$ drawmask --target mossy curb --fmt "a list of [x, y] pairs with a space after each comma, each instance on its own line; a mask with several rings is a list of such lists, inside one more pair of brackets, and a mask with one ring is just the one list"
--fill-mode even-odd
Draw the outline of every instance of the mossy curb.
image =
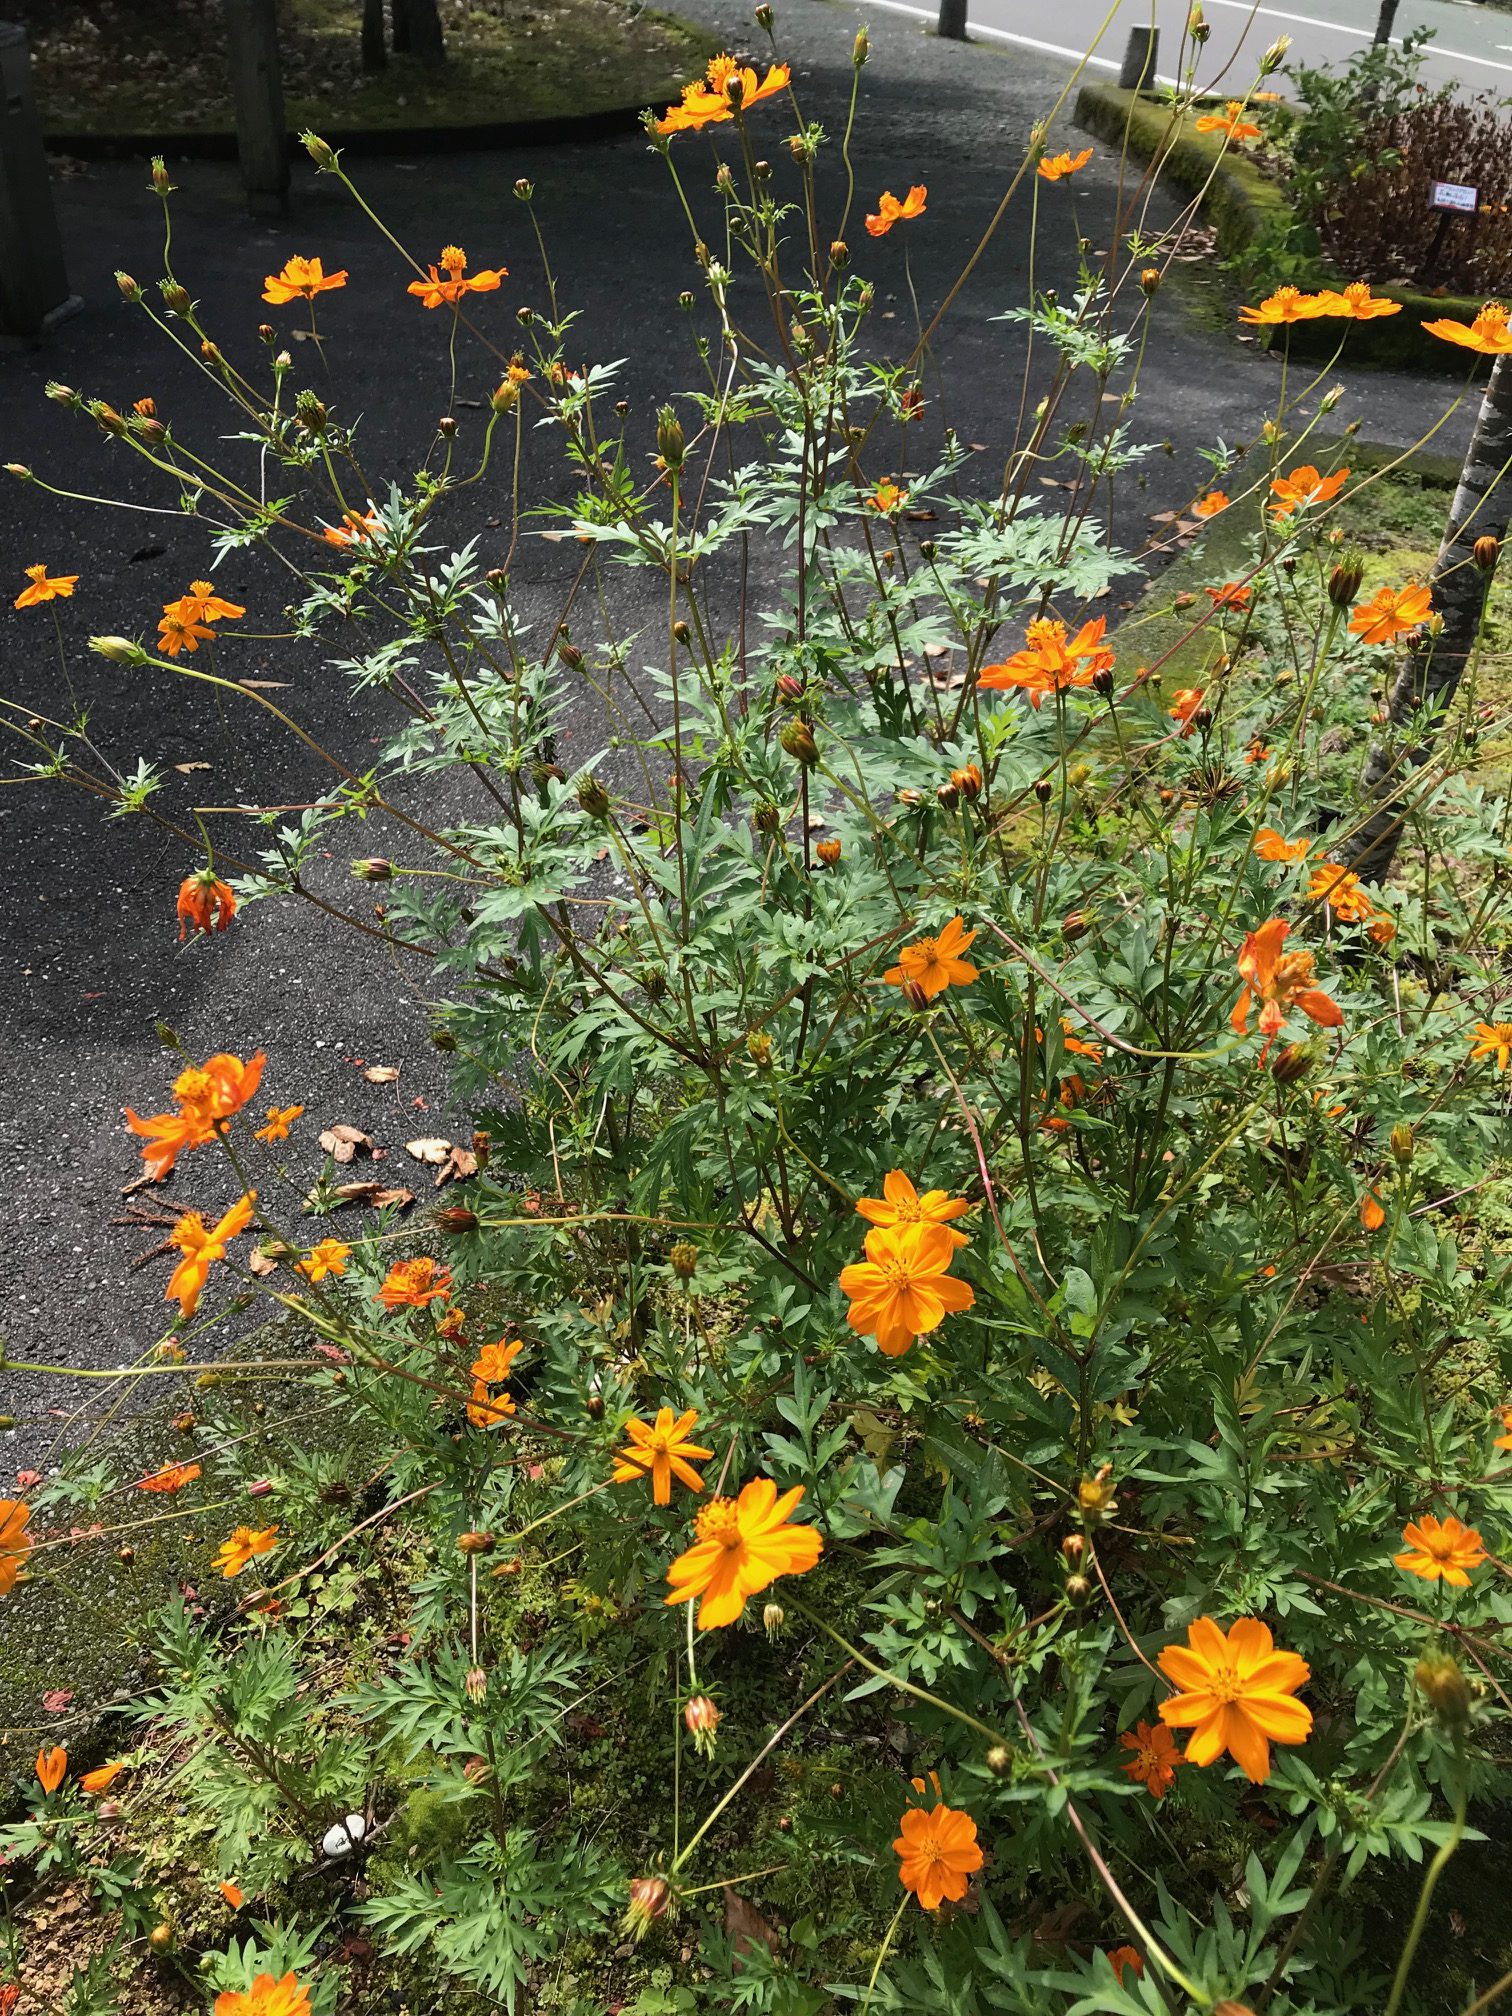
[[[1185, 195], [1200, 197], [1224, 258], [1235, 258], [1271, 230], [1288, 226], [1295, 215], [1283, 191], [1249, 161], [1226, 150], [1218, 138], [1197, 134], [1190, 119], [1176, 117], [1169, 105], [1108, 83], [1091, 83], [1079, 90], [1074, 122], [1095, 137], [1157, 167], [1161, 178]], [[1483, 304], [1482, 298], [1430, 293], [1389, 284], [1378, 293], [1402, 304], [1402, 313], [1352, 325], [1348, 331], [1350, 364], [1463, 377], [1466, 353], [1424, 332], [1422, 322], [1438, 318], [1471, 322]], [[1327, 359], [1339, 345], [1340, 322], [1294, 323], [1287, 334], [1291, 355]], [[1330, 275], [1337, 285], [1358, 275]]]

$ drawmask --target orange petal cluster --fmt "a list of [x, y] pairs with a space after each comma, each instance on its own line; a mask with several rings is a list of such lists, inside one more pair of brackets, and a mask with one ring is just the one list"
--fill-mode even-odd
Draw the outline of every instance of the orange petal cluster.
[[147, 1143], [141, 1152], [148, 1176], [155, 1181], [173, 1170], [177, 1155], [216, 1139], [227, 1121], [243, 1108], [257, 1090], [266, 1061], [265, 1053], [259, 1052], [246, 1062], [231, 1053], [216, 1053], [201, 1067], [190, 1066], [174, 1081], [173, 1091], [178, 1111], [141, 1117], [128, 1107], [126, 1113], [127, 1126]]
[[285, 305], [296, 300], [312, 301], [318, 294], [346, 286], [348, 275], [345, 269], [329, 274], [325, 273], [320, 257], [307, 258], [295, 254], [287, 260], [279, 274], [266, 276], [262, 299], [272, 305]]
[[915, 218], [924, 213], [926, 205], [927, 185], [912, 185], [904, 199], [898, 199], [889, 191], [885, 191], [880, 198], [877, 212], [867, 214], [864, 221], [868, 233], [874, 237], [881, 237], [887, 234], [897, 222]]
[[883, 978], [893, 986], [917, 988], [926, 1000], [932, 1000], [952, 986], [965, 986], [978, 979], [978, 969], [963, 956], [970, 948], [976, 935], [976, 930], [966, 931], [961, 916], [956, 916], [935, 936], [925, 936], [900, 949], [899, 964], [886, 970]]
[[702, 1492], [706, 1484], [693, 1462], [710, 1460], [713, 1452], [687, 1439], [700, 1417], [692, 1408], [676, 1416], [670, 1406], [661, 1407], [652, 1423], [632, 1416], [623, 1426], [629, 1444], [615, 1453], [612, 1481], [617, 1484], [651, 1479], [654, 1503], [665, 1507], [671, 1501], [671, 1483], [674, 1476], [694, 1492]]
[[1003, 662], [982, 668], [977, 683], [985, 690], [1017, 689], [1024, 692], [1037, 710], [1046, 694], [1087, 686], [1099, 673], [1111, 670], [1115, 661], [1114, 651], [1103, 643], [1107, 619], [1100, 616], [1084, 624], [1072, 639], [1065, 624], [1056, 618], [1037, 618], [1028, 623], [1025, 647]]
[[654, 127], [659, 135], [668, 136], [731, 120], [753, 105], [786, 89], [790, 81], [790, 65], [773, 64], [759, 82], [754, 68], [740, 66], [730, 55], [721, 53], [709, 61], [704, 78], [685, 85], [680, 103], [670, 107]]
[[762, 1476], [745, 1485], [737, 1498], [714, 1498], [695, 1514], [696, 1542], [670, 1565], [668, 1606], [701, 1598], [696, 1624], [702, 1630], [730, 1625], [741, 1615], [747, 1600], [782, 1576], [807, 1574], [816, 1564], [823, 1550], [823, 1538], [814, 1527], [790, 1523], [792, 1514], [804, 1494], [801, 1485], [779, 1495], [773, 1481]]
[[467, 276], [467, 258], [462, 248], [448, 244], [441, 252], [439, 266], [432, 264], [428, 267], [428, 278], [409, 283], [407, 292], [420, 300], [427, 309], [435, 309], [443, 305], [455, 306], [468, 294], [497, 291], [508, 272], [508, 268], [484, 269]]
[[1291, 925], [1286, 920], [1273, 918], [1247, 934], [1236, 962], [1245, 984], [1230, 1016], [1231, 1026], [1237, 1035], [1247, 1035], [1250, 1010], [1257, 1000], [1260, 1005], [1258, 1029], [1266, 1038], [1266, 1050], [1285, 1025], [1286, 1015], [1295, 1008], [1322, 1027], [1341, 1027], [1344, 1017], [1336, 1002], [1317, 987], [1314, 955], [1306, 951], [1287, 953], [1282, 949]]
[[1270, 1743], [1293, 1745], [1304, 1742], [1313, 1728], [1311, 1710], [1293, 1697], [1310, 1676], [1309, 1665], [1297, 1654], [1275, 1648], [1270, 1629], [1257, 1618], [1239, 1618], [1226, 1634], [1211, 1617], [1201, 1617], [1188, 1627], [1186, 1646], [1169, 1645], [1159, 1654], [1158, 1666], [1180, 1691], [1160, 1704], [1160, 1719], [1169, 1726], [1192, 1729], [1183, 1761], [1207, 1767], [1229, 1753], [1252, 1783], [1263, 1784], [1270, 1774]]

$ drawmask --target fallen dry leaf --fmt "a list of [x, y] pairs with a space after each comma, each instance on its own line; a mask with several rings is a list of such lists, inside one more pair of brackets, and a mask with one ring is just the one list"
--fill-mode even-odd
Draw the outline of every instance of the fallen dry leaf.
[[46, 1712], [54, 1714], [66, 1712], [74, 1697], [73, 1691], [68, 1689], [54, 1689], [42, 1694], [42, 1707]]
[[363, 1075], [367, 1081], [376, 1084], [392, 1083], [398, 1080], [401, 1071], [396, 1067], [375, 1065], [367, 1068]]
[[188, 774], [199, 771], [209, 771], [212, 767], [208, 761], [197, 760], [178, 763], [173, 766], [180, 774]]
[[374, 1180], [352, 1182], [336, 1186], [333, 1193], [343, 1204], [354, 1203], [366, 1204], [379, 1209], [390, 1207], [406, 1208], [415, 1202], [415, 1194], [408, 1189], [382, 1185]]
[[415, 1159], [433, 1165], [445, 1162], [454, 1151], [454, 1145], [450, 1140], [440, 1137], [420, 1137], [405, 1143], [406, 1152]]
[[268, 1255], [260, 1245], [254, 1248], [247, 1261], [249, 1271], [257, 1278], [265, 1278], [277, 1271], [277, 1261]]
[[781, 1935], [757, 1909], [726, 1883], [722, 1886], [724, 1902], [724, 1930], [728, 1936], [732, 1936], [736, 1954], [735, 1965], [739, 1969], [741, 1958], [758, 1943], [764, 1944], [774, 1956], [779, 1949]]
[[364, 1130], [340, 1122], [319, 1135], [319, 1144], [339, 1164], [350, 1164], [359, 1150], [371, 1154], [375, 1145], [371, 1138]]
[[465, 1180], [477, 1174], [477, 1155], [471, 1150], [453, 1144], [449, 1154], [438, 1169], [434, 1187], [438, 1188], [448, 1181]]

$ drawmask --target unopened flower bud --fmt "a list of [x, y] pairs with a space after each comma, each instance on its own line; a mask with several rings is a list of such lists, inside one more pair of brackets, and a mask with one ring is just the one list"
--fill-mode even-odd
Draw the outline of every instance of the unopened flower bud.
[[858, 29], [853, 44], [852, 59], [854, 67], [859, 68], [867, 62], [869, 54], [869, 41], [867, 29], [864, 25]]
[[672, 624], [672, 633], [675, 640], [681, 645], [688, 645], [691, 641], [692, 633], [689, 625], [685, 619], [679, 618]]
[[785, 1612], [782, 1606], [775, 1602], [769, 1602], [763, 1606], [762, 1617], [763, 1627], [769, 1638], [776, 1638], [785, 1626]]
[[458, 430], [458, 424], [454, 416], [447, 415], [441, 417], [437, 423], [437, 432], [444, 438], [449, 440], [455, 438]]
[[382, 857], [370, 857], [354, 861], [351, 865], [351, 872], [355, 878], [367, 882], [382, 882], [392, 879], [394, 870], [391, 861]]
[[763, 32], [770, 33], [773, 25], [773, 8], [763, 0], [754, 10], [754, 19]]
[[721, 1712], [713, 1700], [705, 1695], [693, 1695], [683, 1706], [683, 1720], [700, 1753], [711, 1757], [716, 1749], [717, 1729], [722, 1718]]
[[1415, 1136], [1412, 1128], [1404, 1122], [1398, 1122], [1391, 1130], [1389, 1138], [1390, 1149], [1393, 1157], [1400, 1167], [1405, 1168], [1411, 1164], [1415, 1151]]
[[176, 281], [164, 280], [159, 283], [160, 292], [166, 307], [176, 315], [182, 316], [188, 313], [192, 305], [190, 296], [185, 288]]
[[758, 1069], [765, 1070], [771, 1066], [774, 1054], [774, 1047], [772, 1037], [764, 1030], [753, 1030], [748, 1033], [746, 1041], [747, 1054]]
[[465, 1555], [473, 1556], [486, 1554], [492, 1552], [496, 1544], [496, 1536], [490, 1531], [469, 1530], [462, 1533], [457, 1540], [458, 1549]]
[[114, 277], [120, 294], [124, 301], [134, 303], [142, 300], [142, 291], [138, 282], [127, 272], [117, 270]]
[[1331, 571], [1328, 584], [1328, 596], [1332, 605], [1338, 608], [1348, 608], [1358, 596], [1363, 578], [1364, 568], [1363, 556], [1352, 551], [1343, 555]]
[[1190, 10], [1188, 18], [1187, 31], [1189, 38], [1200, 46], [1206, 43], [1211, 33], [1211, 27], [1205, 18], [1200, 5], [1194, 5]]
[[528, 203], [533, 199], [534, 191], [534, 184], [526, 177], [516, 178], [513, 188], [513, 193], [517, 199]]
[[174, 1936], [174, 1929], [171, 1921], [163, 1920], [158, 1923], [148, 1935], [148, 1943], [154, 1953], [165, 1953], [172, 1947]]
[[120, 636], [108, 635], [92, 637], [88, 640], [90, 650], [112, 662], [123, 665], [133, 665], [144, 661], [147, 654], [140, 646]]
[[450, 1236], [463, 1236], [476, 1230], [479, 1223], [476, 1212], [464, 1206], [445, 1206], [435, 1211], [435, 1223], [440, 1230]]
[[805, 768], [813, 767], [819, 760], [818, 746], [809, 724], [800, 718], [794, 718], [784, 726], [779, 736], [779, 741], [782, 748]]
[[762, 801], [755, 808], [751, 816], [753, 829], [760, 834], [770, 837], [780, 832], [781, 822], [780, 808], [770, 801]]
[[828, 838], [818, 842], [815, 851], [820, 862], [827, 867], [832, 867], [840, 860], [842, 852], [842, 842], [837, 838]]
[[608, 816], [611, 803], [609, 795], [602, 782], [590, 773], [580, 780], [577, 792], [578, 802], [585, 815], [600, 821]]
[[835, 270], [842, 271], [849, 265], [850, 259], [849, 247], [843, 239], [832, 240], [829, 250], [830, 263]]
[[1283, 62], [1291, 46], [1292, 38], [1286, 34], [1282, 34], [1271, 43], [1262, 54], [1259, 67], [1261, 77], [1272, 74]]
[[118, 437], [126, 433], [126, 422], [120, 413], [106, 402], [97, 400], [90, 408], [91, 415], [104, 433]]
[[906, 1005], [915, 1013], [922, 1013], [928, 1010], [930, 1003], [928, 994], [918, 981], [908, 978], [901, 985], [900, 992]]
[[152, 188], [159, 197], [166, 197], [174, 188], [168, 173], [163, 157], [159, 155], [152, 157], [150, 165], [151, 183]]
[[1040, 803], [1046, 803], [1051, 799], [1053, 787], [1047, 778], [1039, 778], [1033, 788], [1034, 794]]
[[633, 1879], [628, 1886], [629, 1900], [623, 1923], [624, 1929], [635, 1938], [643, 1937], [653, 1921], [666, 1913], [670, 1900], [670, 1889], [665, 1879], [658, 1876]]
[[1303, 1079], [1312, 1068], [1314, 1058], [1308, 1046], [1299, 1044], [1289, 1044], [1278, 1053], [1271, 1067], [1273, 1077], [1280, 1085], [1291, 1085]]
[[675, 472], [682, 467], [685, 450], [684, 433], [673, 408], [668, 405], [661, 408], [658, 415], [657, 430], [658, 450], [662, 461], [668, 471]]
[[319, 171], [327, 172], [336, 168], [338, 156], [324, 139], [307, 129], [300, 137], [307, 154]]
[[1450, 1656], [1441, 1653], [1426, 1655], [1418, 1661], [1414, 1675], [1417, 1686], [1432, 1706], [1441, 1722], [1451, 1727], [1462, 1724], [1468, 1717], [1471, 1704], [1470, 1691], [1458, 1663]]
[[671, 1249], [669, 1255], [669, 1263], [674, 1274], [681, 1280], [686, 1281], [691, 1279], [696, 1271], [699, 1255], [697, 1246], [688, 1241], [678, 1241]]
[[1488, 573], [1494, 570], [1498, 562], [1500, 543], [1496, 537], [1491, 535], [1483, 535], [1475, 540], [1472, 551], [1475, 563], [1481, 570]]
[[296, 422], [308, 432], [317, 435], [324, 432], [328, 419], [328, 409], [312, 390], [304, 390], [297, 395], [294, 415]]
[[1061, 1553], [1068, 1563], [1080, 1562], [1085, 1550], [1085, 1537], [1080, 1531], [1066, 1534], [1061, 1543]]

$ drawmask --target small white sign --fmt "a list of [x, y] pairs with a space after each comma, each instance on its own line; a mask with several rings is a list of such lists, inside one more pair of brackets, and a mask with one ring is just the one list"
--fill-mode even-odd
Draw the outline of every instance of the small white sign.
[[1478, 187], [1473, 185], [1461, 185], [1448, 182], [1435, 181], [1431, 183], [1430, 207], [1436, 210], [1460, 212], [1474, 212], [1478, 204]]

